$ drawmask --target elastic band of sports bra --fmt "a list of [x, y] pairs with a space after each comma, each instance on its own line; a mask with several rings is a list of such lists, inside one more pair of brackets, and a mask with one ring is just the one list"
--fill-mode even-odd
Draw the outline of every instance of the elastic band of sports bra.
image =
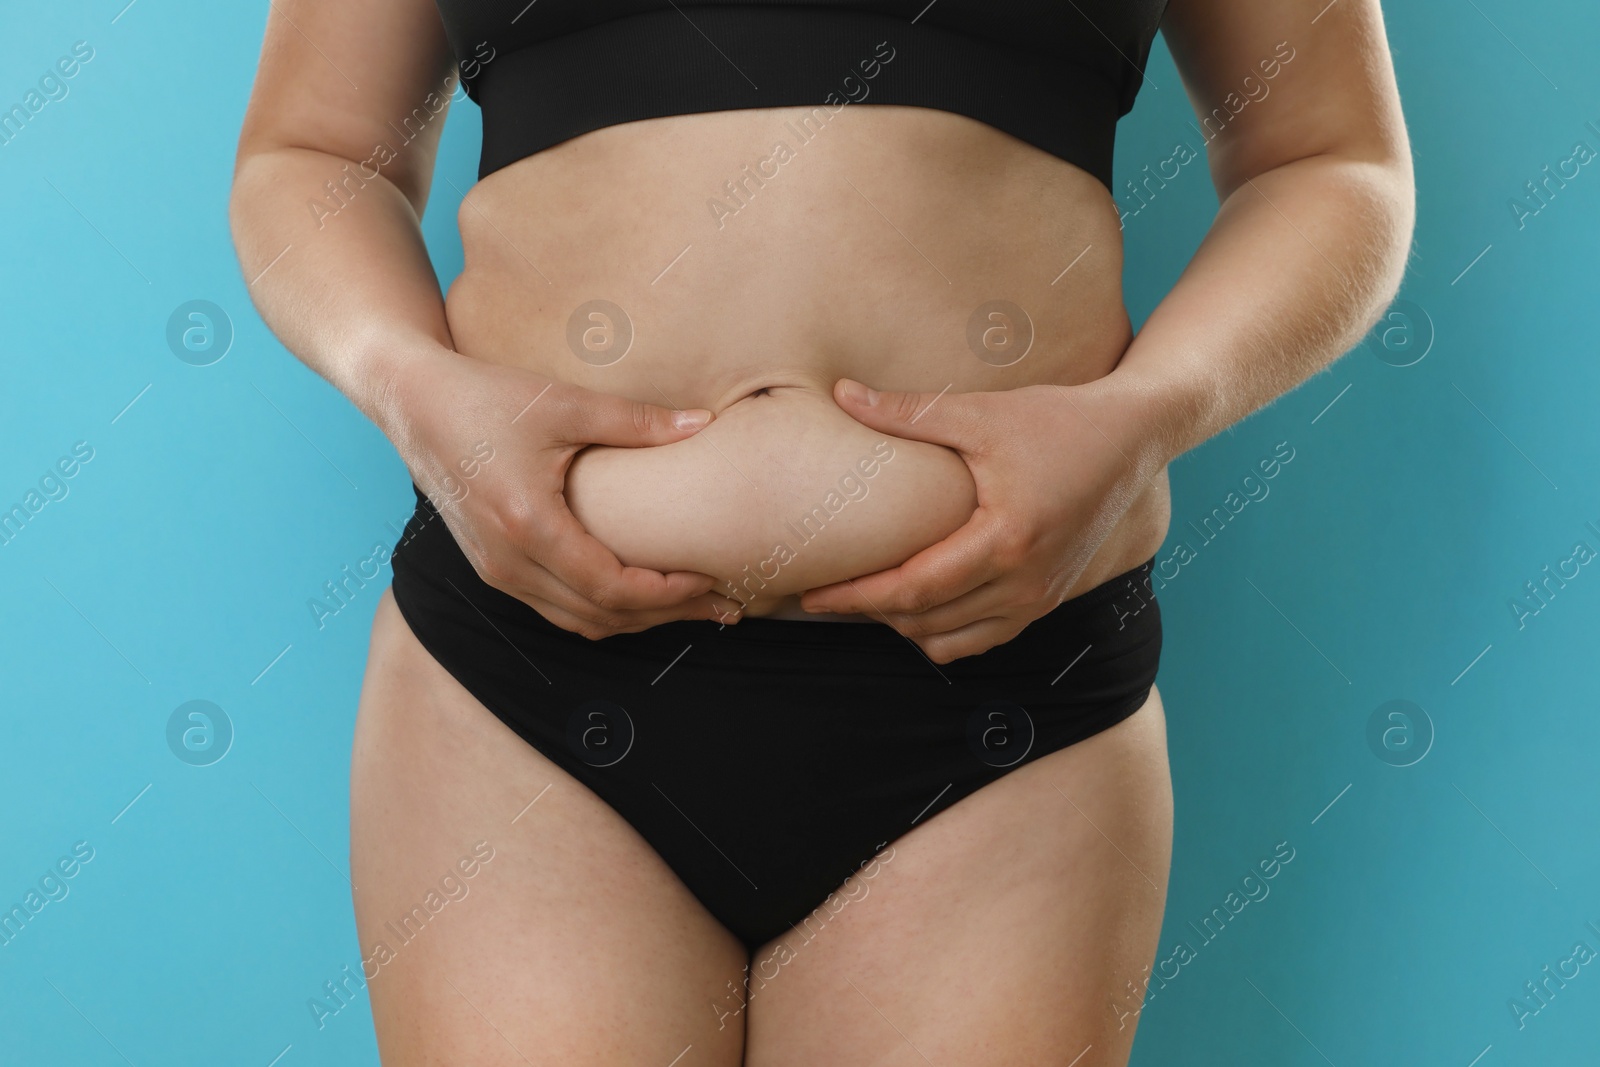
[[[1093, 52], [1076, 64], [875, 13], [807, 5], [803, 7], [691, 6], [619, 17], [497, 56], [467, 88], [484, 112], [479, 178], [566, 139], [609, 125], [662, 116], [750, 108], [822, 106], [827, 99], [925, 107], [972, 117], [1079, 166], [1110, 188], [1115, 130], [1127, 89], [1093, 63]], [[803, 142], [780, 126], [773, 133], [795, 150]], [[725, 43], [739, 63], [706, 44], [708, 39]], [[877, 61], [880, 42], [894, 50], [890, 61]], [[862, 63], [877, 71], [870, 80], [863, 76]], [[1084, 47], [1105, 47], [1098, 38]]]

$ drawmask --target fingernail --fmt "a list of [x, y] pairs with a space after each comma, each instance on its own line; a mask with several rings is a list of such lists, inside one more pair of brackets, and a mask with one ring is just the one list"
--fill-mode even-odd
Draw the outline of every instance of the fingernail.
[[691, 410], [680, 410], [672, 412], [672, 421], [675, 428], [680, 430], [701, 428], [709, 422], [712, 414], [709, 410], [701, 409], [693, 409]]
[[841, 381], [841, 391], [847, 399], [861, 406], [874, 406], [877, 402], [879, 397], [878, 393], [861, 383], [847, 379]]

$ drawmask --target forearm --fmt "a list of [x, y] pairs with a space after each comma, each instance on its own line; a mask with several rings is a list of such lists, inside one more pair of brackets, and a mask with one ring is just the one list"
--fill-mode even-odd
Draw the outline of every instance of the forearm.
[[346, 161], [322, 152], [297, 148], [279, 148], [243, 156], [236, 172], [229, 211], [236, 250], [253, 302], [266, 323], [287, 348], [341, 392], [388, 434], [394, 418], [391, 388], [397, 370], [420, 352], [452, 348], [441, 293], [423, 242], [416, 210], [404, 194], [381, 175], [356, 186], [351, 180], [342, 195], [345, 204], [336, 214], [313, 214], [308, 203], [331, 204], [323, 183], [341, 179]]
[[1240, 185], [1223, 203], [1214, 224], [1175, 286], [1150, 316], [1110, 378], [1127, 397], [1154, 470], [1302, 383], [1355, 345], [1391, 302], [1404, 272], [1415, 217], [1409, 168], [1320, 155], [1284, 164]]

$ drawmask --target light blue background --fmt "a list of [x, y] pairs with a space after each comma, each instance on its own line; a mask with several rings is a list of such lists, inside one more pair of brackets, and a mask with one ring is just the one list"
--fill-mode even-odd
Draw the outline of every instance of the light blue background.
[[[1167, 703], [1177, 808], [1175, 855], [1161, 955], [1185, 939], [1198, 953], [1145, 1007], [1133, 1064], [1564, 1064], [1594, 1063], [1600, 1027], [1600, 968], [1589, 966], [1519, 1031], [1506, 1002], [1581, 940], [1600, 950], [1600, 877], [1595, 657], [1600, 627], [1600, 572], [1588, 567], [1520, 631], [1507, 602], [1580, 539], [1600, 549], [1595, 403], [1600, 374], [1593, 309], [1600, 242], [1600, 168], [1588, 167], [1520, 231], [1506, 202], [1580, 139], [1600, 150], [1600, 25], [1588, 0], [1427, 2], [1387, 12], [1416, 158], [1420, 219], [1403, 297], [1422, 309], [1436, 338], [1421, 363], [1395, 368], [1368, 346], [1174, 465], [1173, 547], [1281, 440], [1296, 457], [1161, 593], [1168, 643], [1159, 681]], [[348, 752], [372, 609], [387, 573], [318, 632], [305, 601], [394, 532], [411, 508], [408, 477], [389, 445], [346, 401], [286, 353], [252, 311], [231, 247], [225, 214], [233, 154], [268, 8], [153, 1], [75, 0], [0, 15], [0, 103], [10, 106], [78, 39], [97, 54], [0, 155], [5, 222], [0, 333], [8, 357], [0, 407], [0, 504], [11, 505], [81, 439], [95, 456], [0, 554], [0, 803], [5, 811], [0, 904], [7, 908], [80, 839], [95, 856], [0, 955], [0, 1062], [24, 1064], [376, 1064], [366, 997], [316, 1028], [306, 1001], [358, 955], [346, 877]], [[1216, 201], [1198, 162], [1127, 223], [1128, 295], [1136, 323], [1149, 313], [1203, 235]], [[1120, 128], [1117, 181], [1199, 139], [1170, 58], [1158, 40], [1138, 109]], [[192, 298], [221, 304], [237, 330], [230, 353], [212, 367], [186, 365], [165, 346], [167, 316]], [[237, 731], [227, 757], [209, 768], [185, 766], [166, 747], [167, 717], [194, 698], [217, 702]], [[1421, 704], [1438, 734], [1424, 760], [1404, 769], [1380, 761], [1366, 742], [1370, 714], [1391, 698]], [[1207, 945], [1192, 930], [1282, 840], [1296, 851], [1270, 887]], [[465, 190], [476, 172], [477, 111], [462, 106], [447, 127], [439, 172]], [[452, 186], [440, 179], [424, 226], [442, 280], [460, 270]]]

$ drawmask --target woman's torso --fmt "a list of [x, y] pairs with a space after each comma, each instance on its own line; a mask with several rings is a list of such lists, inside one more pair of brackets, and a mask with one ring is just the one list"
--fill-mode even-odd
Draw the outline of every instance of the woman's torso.
[[[832, 384], [847, 376], [879, 389], [953, 393], [1092, 381], [1111, 372], [1132, 336], [1121, 293], [1122, 254], [1117, 210], [1103, 183], [1082, 170], [974, 119], [928, 108], [853, 104], [711, 112], [603, 127], [495, 171], [471, 190], [459, 213], [466, 265], [446, 297], [447, 318], [458, 351], [595, 390], [676, 408], [709, 407], [718, 418], [693, 439], [653, 449], [587, 448], [568, 471], [568, 502], [584, 525], [628, 564], [712, 573], [757, 614], [796, 614], [797, 592], [899, 563], [965, 523], [977, 501], [963, 461], [943, 446], [888, 437], [856, 423], [832, 402]], [[1165, 476], [1152, 480], [1069, 593], [1087, 589], [1150, 558], [1164, 539], [1170, 508]]]

